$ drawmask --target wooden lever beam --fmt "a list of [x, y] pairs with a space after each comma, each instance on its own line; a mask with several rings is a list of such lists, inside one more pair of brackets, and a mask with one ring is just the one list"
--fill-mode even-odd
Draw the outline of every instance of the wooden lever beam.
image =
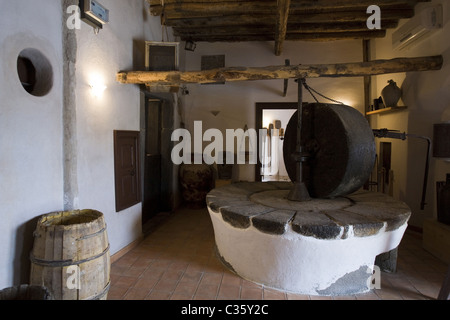
[[299, 65], [291, 66], [271, 66], [258, 68], [250, 67], [234, 67], [197, 71], [139, 71], [119, 72], [116, 77], [118, 82], [126, 84], [145, 84], [176, 85], [194, 83], [202, 84], [207, 83], [261, 80], [310, 78], [327, 77], [353, 77], [368, 76], [395, 73], [420, 71], [439, 70], [443, 64], [443, 57], [440, 55], [433, 56], [410, 58], [397, 58], [389, 60], [377, 60], [366, 62], [331, 64]]

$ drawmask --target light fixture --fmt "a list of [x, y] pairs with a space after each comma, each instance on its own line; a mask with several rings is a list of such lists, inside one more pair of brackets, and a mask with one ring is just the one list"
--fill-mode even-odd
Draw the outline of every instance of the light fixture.
[[106, 86], [104, 83], [102, 78], [98, 75], [93, 75], [91, 78], [89, 85], [91, 87], [92, 93], [96, 98], [100, 98], [107, 87]]
[[437, 158], [441, 158], [450, 159], [450, 122], [442, 123], [434, 124], [433, 133], [433, 157]]
[[190, 38], [186, 41], [185, 46], [185, 50], [190, 51], [195, 51], [196, 47], [196, 43], [191, 39], [193, 38]]

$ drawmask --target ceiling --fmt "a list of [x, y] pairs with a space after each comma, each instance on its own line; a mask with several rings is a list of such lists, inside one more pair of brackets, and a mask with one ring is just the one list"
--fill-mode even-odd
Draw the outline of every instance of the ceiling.
[[[234, 0], [147, 0], [150, 4], [151, 15], [160, 16], [163, 26], [173, 27], [174, 35], [180, 37], [181, 41], [208, 42], [267, 41], [274, 41], [274, 51], [276, 55], [281, 55], [283, 45], [284, 40], [325, 41], [344, 39], [359, 39], [364, 40], [386, 36], [386, 29], [397, 27], [399, 19], [410, 18], [414, 15], [414, 6], [420, 2], [425, 2], [429, 0], [255, 0], [250, 1]], [[381, 10], [381, 29], [368, 29], [367, 20], [372, 16], [372, 12], [367, 13], [368, 6], [376, 4]]]

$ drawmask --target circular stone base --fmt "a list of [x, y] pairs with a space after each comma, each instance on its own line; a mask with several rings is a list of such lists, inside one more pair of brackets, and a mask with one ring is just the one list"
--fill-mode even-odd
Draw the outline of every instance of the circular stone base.
[[224, 263], [237, 274], [246, 279], [271, 287], [291, 292], [314, 295], [345, 295], [365, 292], [371, 289], [375, 257], [398, 246], [405, 231], [411, 210], [403, 203], [383, 194], [370, 192], [357, 192], [348, 196], [331, 199], [315, 199], [305, 202], [295, 202], [285, 199], [293, 184], [284, 182], [250, 183], [245, 182], [229, 185], [212, 190], [207, 197], [207, 204], [214, 230], [217, 249]]

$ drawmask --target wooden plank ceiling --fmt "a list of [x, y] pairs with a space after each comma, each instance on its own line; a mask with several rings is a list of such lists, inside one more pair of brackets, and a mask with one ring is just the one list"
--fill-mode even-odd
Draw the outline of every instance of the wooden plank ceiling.
[[[235, 0], [147, 0], [150, 4], [151, 15], [160, 16], [163, 25], [173, 28], [174, 35], [180, 37], [181, 41], [208, 42], [267, 41], [275, 41], [275, 54], [280, 56], [284, 40], [325, 41], [344, 39], [366, 39], [385, 37], [387, 28], [395, 28], [398, 24], [399, 19], [410, 18], [414, 15], [414, 7], [419, 2], [426, 2], [430, 0], [253, 0], [249, 1]], [[381, 29], [368, 30], [367, 21], [371, 14], [367, 12], [367, 8], [371, 5], [378, 5], [381, 10]]]

